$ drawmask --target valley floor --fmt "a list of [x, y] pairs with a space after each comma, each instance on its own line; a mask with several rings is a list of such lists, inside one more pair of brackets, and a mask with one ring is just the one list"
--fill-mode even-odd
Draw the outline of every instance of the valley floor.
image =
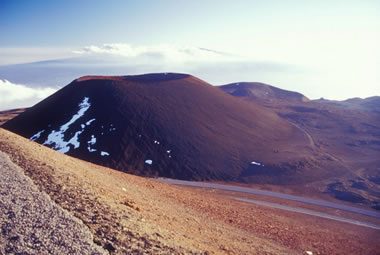
[[[16, 199], [19, 207], [27, 213], [33, 214], [46, 207], [54, 206], [53, 218], [61, 214], [76, 227], [72, 232], [85, 235], [86, 245], [101, 252], [103, 247], [104, 251], [113, 254], [289, 254], [305, 254], [308, 250], [315, 254], [376, 254], [380, 248], [380, 230], [330, 220], [248, 203], [231, 198], [229, 193], [169, 185], [155, 180], [130, 175], [75, 159], [56, 152], [0, 128], [0, 151], [7, 153], [2, 158], [10, 157], [11, 162], [1, 166], [1, 173], [5, 181], [1, 183], [1, 199]], [[10, 193], [3, 191], [12, 188], [11, 184], [17, 181], [13, 178], [26, 180], [19, 184], [33, 190], [32, 193], [49, 201], [49, 206], [42, 205], [38, 208], [22, 204], [16, 197], [10, 198]], [[0, 244], [0, 252], [4, 250], [10, 243], [7, 236], [1, 233]], [[7, 166], [13, 164], [19, 165], [16, 178]], [[24, 231], [20, 228], [14, 228], [12, 235], [22, 235]], [[6, 210], [0, 210], [0, 219], [7, 219]], [[63, 223], [56, 221], [56, 227], [45, 232], [64, 227]], [[65, 246], [72, 242], [69, 235], [61, 244]], [[40, 217], [41, 224], [49, 225], [47, 217]], [[35, 254], [42, 253], [35, 247], [30, 247]], [[84, 250], [83, 254], [90, 253], [90, 250]], [[5, 223], [1, 222], [3, 230]], [[379, 223], [376, 218], [374, 223]]]

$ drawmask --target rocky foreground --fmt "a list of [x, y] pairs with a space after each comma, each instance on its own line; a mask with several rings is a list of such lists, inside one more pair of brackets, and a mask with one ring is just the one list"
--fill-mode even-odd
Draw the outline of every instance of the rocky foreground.
[[149, 179], [133, 176], [72, 158], [51, 150], [0, 128], [0, 156], [1, 160], [0, 201], [0, 254], [83, 254], [290, 254], [332, 254], [377, 254], [379, 247], [380, 232], [376, 230], [253, 205], [233, 200], [229, 194], [218, 194], [217, 192], [172, 186]]
[[1, 171], [0, 186], [0, 223], [1, 228], [0, 245], [0, 254], [32, 254], [36, 253], [65, 254], [106, 254], [105, 250], [93, 242], [93, 235], [85, 224], [60, 207], [46, 194], [40, 191], [30, 178], [25, 175], [22, 169], [13, 163], [5, 153], [0, 152], [0, 167]]

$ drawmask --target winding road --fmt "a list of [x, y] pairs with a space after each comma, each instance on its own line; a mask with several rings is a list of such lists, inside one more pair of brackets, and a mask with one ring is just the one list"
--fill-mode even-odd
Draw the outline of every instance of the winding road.
[[287, 206], [276, 203], [268, 202], [259, 200], [242, 198], [233, 198], [233, 199], [244, 202], [256, 204], [257, 205], [269, 207], [284, 210], [294, 212], [305, 214], [322, 218], [343, 222], [365, 227], [372, 228], [378, 230], [380, 230], [380, 225], [375, 224], [346, 218], [329, 214], [316, 211], [303, 208]]
[[316, 146], [313, 138], [308, 131], [307, 131], [303, 128], [298, 125], [299, 124], [294, 123], [287, 119], [290, 124], [291, 124], [304, 133], [307, 138], [309, 142], [309, 145], [314, 149], [316, 149]]
[[[331, 208], [368, 216], [380, 219], [380, 214], [379, 212], [346, 205], [323, 200], [304, 197], [276, 192], [244, 187], [214, 183], [202, 182], [187, 181], [163, 178], [158, 178], [159, 181], [170, 184], [176, 185], [222, 190], [257, 195], [267, 196], [287, 200], [299, 202], [306, 204], [315, 205], [322, 207]], [[294, 207], [286, 206], [275, 203], [271, 203], [257, 200], [242, 198], [233, 198], [242, 201], [262, 205], [269, 206], [274, 208], [296, 212], [330, 219], [353, 224], [378, 229], [380, 230], [380, 225], [373, 224], [345, 218], [332, 215], [298, 207]]]

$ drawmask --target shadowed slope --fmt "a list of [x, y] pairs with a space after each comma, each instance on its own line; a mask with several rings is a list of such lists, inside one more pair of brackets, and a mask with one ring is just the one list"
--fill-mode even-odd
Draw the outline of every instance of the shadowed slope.
[[267, 181], [274, 182], [301, 182], [337, 174], [322, 168], [323, 163], [317, 163], [318, 155], [310, 144], [307, 136], [298, 128], [280, 117], [272, 111], [258, 105], [248, 103], [231, 96], [199, 79], [185, 74], [164, 73], [133, 76], [108, 77], [100, 76], [87, 76], [78, 79], [56, 93], [5, 124], [5, 128], [72, 156], [125, 171], [145, 175], [197, 180], [233, 180], [255, 182]]

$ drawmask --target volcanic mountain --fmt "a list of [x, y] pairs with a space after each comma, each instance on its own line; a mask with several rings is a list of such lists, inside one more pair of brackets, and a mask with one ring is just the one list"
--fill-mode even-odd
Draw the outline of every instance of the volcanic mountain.
[[337, 179], [330, 179], [325, 182], [326, 191], [341, 199], [353, 202], [362, 202], [368, 199], [374, 201], [374, 208], [380, 208], [379, 193], [380, 167], [380, 97], [372, 97], [364, 99], [356, 98], [340, 101], [322, 99], [316, 100], [309, 100], [300, 93], [284, 90], [260, 83], [235, 83], [218, 87], [224, 91], [247, 102], [264, 107], [275, 112], [280, 116], [304, 131], [316, 148], [342, 164], [346, 170], [344, 175]]
[[149, 176], [159, 176], [191, 180], [214, 180], [281, 183], [300, 183], [340, 175], [344, 169], [339, 162], [318, 151], [303, 130], [271, 110], [253, 102], [248, 102], [227, 94], [218, 88], [188, 74], [162, 73], [131, 76], [88, 76], [77, 79], [51, 96], [4, 124], [3, 127], [68, 155], [130, 173]]

